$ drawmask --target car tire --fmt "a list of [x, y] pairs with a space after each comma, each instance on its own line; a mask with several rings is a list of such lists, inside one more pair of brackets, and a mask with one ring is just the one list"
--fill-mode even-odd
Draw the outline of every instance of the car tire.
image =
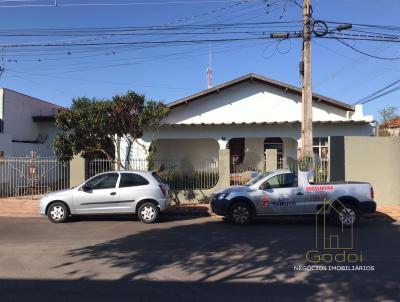
[[247, 203], [243, 202], [237, 202], [232, 205], [229, 211], [229, 221], [235, 224], [240, 225], [244, 225], [249, 224], [252, 218], [252, 211], [250, 207]]
[[359, 220], [360, 216], [358, 209], [354, 206], [349, 204], [345, 204], [339, 208], [337, 212], [335, 210], [334, 215], [335, 223], [339, 226], [348, 228], [352, 226], [354, 227], [358, 225]]
[[140, 206], [138, 210], [138, 216], [140, 220], [144, 223], [148, 224], [156, 222], [159, 216], [160, 211], [158, 206], [155, 204], [151, 202], [146, 202], [141, 205]]
[[68, 208], [66, 204], [62, 202], [56, 202], [52, 204], [48, 207], [47, 213], [48, 220], [54, 223], [64, 223], [68, 218], [70, 213]]

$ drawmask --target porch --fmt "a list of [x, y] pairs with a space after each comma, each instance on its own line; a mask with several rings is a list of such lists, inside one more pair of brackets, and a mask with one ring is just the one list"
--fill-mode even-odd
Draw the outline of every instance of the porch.
[[[220, 164], [227, 165], [229, 169], [225, 169], [229, 174], [229, 182], [224, 182], [229, 185], [240, 185], [245, 183], [257, 174], [278, 169], [288, 168], [295, 169], [297, 164], [298, 151], [298, 140], [288, 137], [235, 137], [228, 140], [219, 141], [214, 139], [159, 139], [155, 141], [156, 152], [154, 158], [153, 169], [162, 170], [168, 169], [188, 174], [197, 172], [205, 174], [210, 173], [216, 173], [219, 169]], [[320, 170], [323, 170], [325, 176], [323, 180], [326, 180], [328, 167], [328, 138], [314, 138], [314, 151], [317, 165]]]

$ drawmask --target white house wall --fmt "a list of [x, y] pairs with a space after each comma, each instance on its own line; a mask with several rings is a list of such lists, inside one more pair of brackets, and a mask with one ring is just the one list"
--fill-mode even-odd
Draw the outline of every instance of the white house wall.
[[[255, 82], [246, 82], [222, 91], [178, 107], [172, 109], [169, 115], [163, 122], [170, 124], [230, 123], [234, 122], [236, 123], [296, 121], [301, 120], [301, 96], [293, 93], [287, 92], [283, 90], [254, 81]], [[313, 121], [331, 121], [346, 120], [348, 115], [347, 111], [317, 101], [313, 101]]]
[[0, 150], [8, 149], [5, 153], [8, 156], [25, 156], [27, 151], [36, 150], [40, 156], [53, 156], [52, 142], [57, 132], [55, 125], [51, 122], [33, 122], [32, 116], [54, 116], [61, 107], [38, 99], [6, 89], [1, 89], [2, 101], [3, 102], [2, 111], [4, 123], [4, 133], [10, 135], [14, 141], [35, 141], [40, 135], [44, 141], [44, 144], [26, 143], [22, 143], [12, 142], [12, 153], [9, 152], [10, 148], [0, 144]]
[[5, 154], [3, 155], [8, 155], [13, 154], [12, 141], [12, 136], [8, 134], [0, 133], [0, 151], [1, 151]]
[[[163, 121], [166, 125], [158, 129], [154, 136], [149, 133], [145, 133], [141, 141], [147, 144], [153, 139], [163, 141], [155, 156], [173, 157], [184, 154], [193, 154], [192, 158], [195, 160], [200, 149], [203, 157], [207, 154], [213, 156], [215, 151], [209, 150], [208, 145], [196, 145], [196, 141], [204, 139], [211, 139], [219, 142], [222, 149], [231, 138], [244, 137], [247, 154], [244, 161], [257, 162], [263, 155], [263, 142], [266, 137], [279, 137], [283, 139], [284, 145], [284, 157], [297, 158], [297, 151], [300, 140], [300, 124], [281, 124], [273, 125], [257, 124], [247, 125], [251, 123], [286, 122], [301, 121], [301, 96], [255, 81], [242, 83], [219, 92], [179, 106], [172, 109], [169, 114]], [[344, 110], [318, 101], [313, 101], [313, 121], [346, 121], [357, 120], [372, 121], [372, 116], [363, 116], [362, 107], [358, 106], [355, 113]], [[339, 123], [321, 124], [315, 123], [314, 128], [314, 137], [342, 136], [368, 136], [372, 134], [372, 125], [367, 123], [363, 124]], [[141, 146], [133, 145], [131, 158], [147, 158]], [[122, 142], [121, 152], [125, 152], [127, 145]], [[239, 123], [248, 123], [243, 126]]]

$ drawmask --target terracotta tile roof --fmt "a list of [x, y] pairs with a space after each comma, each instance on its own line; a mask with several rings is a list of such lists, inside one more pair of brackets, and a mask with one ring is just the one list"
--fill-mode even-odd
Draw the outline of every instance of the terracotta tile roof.
[[399, 117], [397, 118], [396, 118], [389, 120], [384, 123], [380, 125], [380, 128], [399, 128], [400, 126], [400, 117]]

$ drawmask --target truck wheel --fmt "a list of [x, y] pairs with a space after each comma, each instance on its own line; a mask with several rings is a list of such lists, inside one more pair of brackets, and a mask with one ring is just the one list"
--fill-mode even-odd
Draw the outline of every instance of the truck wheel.
[[243, 225], [248, 224], [251, 220], [252, 212], [249, 206], [249, 205], [244, 202], [237, 202], [230, 208], [229, 215], [229, 221], [233, 222], [234, 224]]
[[355, 206], [347, 204], [344, 204], [344, 208], [343, 206], [338, 209], [338, 212], [335, 211], [334, 216], [335, 216], [336, 224], [339, 226], [349, 227], [353, 226], [354, 227], [358, 224], [359, 220], [359, 212], [357, 208]]
[[148, 224], [153, 223], [158, 219], [159, 215], [159, 210], [158, 206], [151, 202], [145, 202], [139, 207], [138, 212], [138, 216], [141, 221]]
[[61, 223], [65, 222], [68, 218], [69, 214], [69, 210], [67, 206], [62, 202], [56, 202], [52, 204], [48, 207], [47, 214], [49, 220], [54, 223]]

